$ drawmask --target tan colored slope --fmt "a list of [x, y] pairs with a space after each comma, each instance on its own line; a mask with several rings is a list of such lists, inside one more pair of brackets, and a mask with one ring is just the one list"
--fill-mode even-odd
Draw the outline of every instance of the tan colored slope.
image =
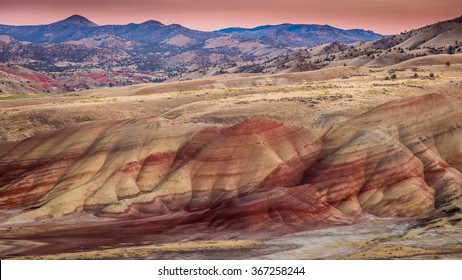
[[421, 47], [431, 47], [435, 48], [443, 46], [456, 45], [456, 41], [460, 42], [460, 41], [462, 37], [462, 25], [458, 24], [460, 25], [450, 28], [449, 30], [442, 33], [427, 41], [423, 44], [422, 43]]
[[[433, 25], [405, 33], [406, 34], [400, 36], [406, 40], [396, 46], [397, 47], [413, 49], [417, 47], [432, 47], [436, 48], [438, 47], [450, 45], [455, 43], [455, 41], [460, 40], [462, 33], [462, 25], [457, 22], [444, 22], [440, 23], [437, 23]], [[406, 39], [406, 35], [411, 36]]]
[[110, 88], [89, 90], [81, 93], [69, 93], [65, 95], [83, 95], [95, 97], [114, 97], [119, 96], [142, 95], [171, 92], [178, 93], [186, 93], [197, 90], [207, 90], [256, 86], [261, 86], [269, 84], [286, 85], [303, 82], [314, 81], [320, 81], [332, 79], [354, 74], [367, 73], [367, 68], [360, 69], [356, 67], [340, 67], [306, 72], [290, 73], [282, 73], [270, 75], [252, 74], [236, 74], [224, 75], [213, 77], [207, 77], [190, 81], [174, 82], [155, 84], [141, 84], [118, 88]]
[[395, 66], [396, 67], [412, 67], [430, 65], [444, 65], [448, 62], [453, 65], [456, 64], [462, 64], [462, 53], [460, 54], [442, 54], [420, 57], [414, 58], [400, 63]]

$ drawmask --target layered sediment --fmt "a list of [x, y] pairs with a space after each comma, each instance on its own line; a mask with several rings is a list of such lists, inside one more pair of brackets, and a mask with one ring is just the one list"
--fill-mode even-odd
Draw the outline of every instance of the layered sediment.
[[275, 120], [253, 119], [231, 126], [222, 125], [179, 123], [156, 117], [108, 121], [89, 122], [32, 137], [19, 142], [0, 144], [0, 210], [23, 210], [16, 215], [8, 217], [4, 222], [15, 222], [62, 217], [83, 213], [120, 218], [157, 217], [158, 222], [167, 221], [171, 226], [200, 223], [217, 230], [238, 230], [277, 233], [353, 223], [366, 214], [382, 217], [423, 217], [461, 197], [462, 188], [462, 99], [435, 94], [406, 99], [385, 104], [345, 122], [321, 129], [293, 128]]

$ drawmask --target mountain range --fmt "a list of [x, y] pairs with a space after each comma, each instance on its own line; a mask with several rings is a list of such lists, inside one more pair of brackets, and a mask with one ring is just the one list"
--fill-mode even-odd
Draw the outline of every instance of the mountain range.
[[[231, 34], [239, 35], [241, 39], [254, 40], [260, 39], [269, 43], [273, 38], [282, 39], [279, 43], [289, 46], [301, 46], [308, 47], [323, 43], [338, 41], [345, 43], [350, 43], [363, 40], [365, 41], [374, 40], [383, 36], [373, 32], [360, 29], [345, 30], [326, 25], [304, 24], [286, 24], [262, 26], [250, 29], [240, 28], [229, 28], [211, 32], [193, 30], [177, 24], [165, 25], [157, 21], [151, 20], [138, 24], [131, 23], [124, 25], [105, 25], [99, 26], [81, 15], [73, 15], [63, 20], [46, 25], [26, 26], [20, 26], [0, 25], [0, 34], [10, 36], [20, 41], [25, 41], [38, 44], [43, 43], [59, 43], [83, 39], [96, 36], [107, 35], [117, 36], [126, 40], [132, 40], [147, 43], [160, 43], [180, 35], [188, 37], [193, 41], [187, 45], [196, 45], [203, 44], [205, 40]], [[286, 40], [285, 36], [291, 36], [290, 40]]]
[[0, 63], [10, 63], [23, 66], [29, 69], [50, 72], [60, 72], [68, 70], [101, 69], [116, 71], [131, 69], [136, 71], [155, 72], [150, 79], [155, 80], [163, 79], [187, 72], [225, 63], [251, 60], [289, 52], [294, 48], [309, 47], [323, 43], [335, 41], [349, 43], [357, 41], [377, 39], [383, 37], [371, 31], [357, 30], [343, 30], [329, 26], [313, 25], [299, 25], [285, 24], [273, 26], [264, 26], [251, 29], [230, 28], [212, 32], [206, 32], [189, 29], [177, 24], [166, 25], [154, 20], [147, 21], [139, 24], [113, 25], [98, 25], [79, 15], [74, 15], [63, 20], [46, 25], [20, 26], [0, 25], [0, 47], [2, 51], [0, 55]]
[[228, 28], [219, 30], [216, 32], [223, 34], [233, 34], [249, 38], [258, 38], [267, 41], [285, 43], [292, 46], [304, 47], [308, 47], [336, 41], [344, 43], [351, 43], [361, 41], [371, 41], [382, 37], [382, 35], [361, 29], [356, 29], [344, 30], [327, 25], [305, 24], [286, 24], [261, 26], [253, 28]]
[[251, 28], [233, 27], [210, 32], [193, 30], [177, 24], [168, 25], [152, 20], [138, 24], [114, 25], [98, 25], [82, 16], [74, 15], [63, 20], [46, 25], [24, 26], [0, 25], [0, 77], [3, 81], [0, 90], [6, 92], [52, 91], [57, 92], [78, 90], [104, 86], [120, 86], [148, 82], [157, 82], [169, 79], [191, 79], [206, 75], [213, 75], [229, 73], [272, 73], [306, 71], [338, 66], [356, 66], [379, 67], [399, 63], [412, 58], [434, 54], [460, 52], [462, 33], [462, 17], [433, 24], [396, 35], [386, 36], [360, 29], [345, 30], [326, 25], [304, 24], [291, 24], [267, 25]]

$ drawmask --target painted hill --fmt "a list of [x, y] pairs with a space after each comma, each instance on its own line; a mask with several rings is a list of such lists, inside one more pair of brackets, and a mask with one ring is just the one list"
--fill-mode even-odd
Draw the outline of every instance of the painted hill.
[[99, 216], [156, 219], [149, 226], [150, 232], [157, 232], [167, 225], [170, 231], [185, 225], [210, 227], [217, 236], [236, 233], [262, 237], [328, 226], [353, 223], [366, 214], [382, 217], [403, 217], [420, 218], [451, 207], [462, 198], [462, 141], [462, 98], [434, 94], [387, 103], [348, 121], [319, 130], [291, 127], [279, 122], [262, 119], [253, 119], [233, 126], [206, 124], [181, 124], [154, 117], [109, 121], [89, 122], [29, 138], [19, 142], [0, 144], [0, 209], [12, 212], [4, 222], [22, 222], [35, 219], [46, 219], [90, 213]]

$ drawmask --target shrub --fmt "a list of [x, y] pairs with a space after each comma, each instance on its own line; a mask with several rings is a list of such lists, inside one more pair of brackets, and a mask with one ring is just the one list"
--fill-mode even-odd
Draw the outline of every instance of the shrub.
[[416, 72], [413, 76], [414, 78], [418, 78], [418, 74]]
[[451, 64], [448, 60], [445, 64], [448, 68]]
[[395, 73], [394, 72], [391, 76], [392, 79], [396, 79], [397, 77]]
[[434, 78], [435, 77], [434, 73], [431, 72], [429, 75], [430, 78]]
[[385, 80], [389, 80], [390, 79], [388, 75], [387, 77], [386, 75]]

